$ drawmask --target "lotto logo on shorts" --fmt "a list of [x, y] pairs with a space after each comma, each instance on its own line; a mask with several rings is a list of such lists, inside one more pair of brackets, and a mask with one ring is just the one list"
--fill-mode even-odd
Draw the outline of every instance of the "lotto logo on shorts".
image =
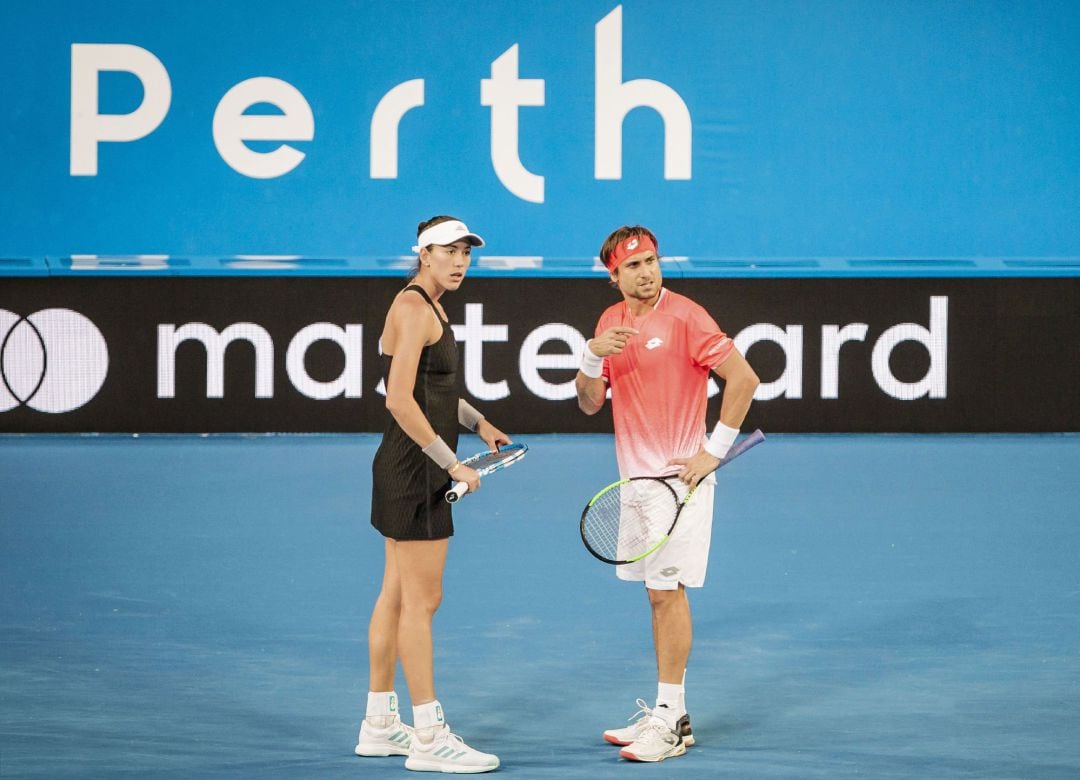
[[99, 329], [84, 315], [69, 309], [57, 308], [43, 310], [23, 317], [0, 308], [0, 413], [23, 405], [40, 412], [55, 414], [68, 412], [80, 408], [94, 398], [101, 388], [108, 372], [109, 358], [106, 342]]

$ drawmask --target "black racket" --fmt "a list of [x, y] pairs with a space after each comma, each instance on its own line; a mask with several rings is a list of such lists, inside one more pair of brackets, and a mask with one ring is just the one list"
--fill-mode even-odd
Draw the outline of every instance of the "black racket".
[[[681, 501], [671, 483], [678, 478], [673, 476], [662, 477], [638, 477], [623, 479], [604, 487], [588, 503], [582, 513], [580, 528], [582, 540], [590, 553], [601, 561], [616, 565], [631, 563], [642, 559], [661, 548], [671, 536], [682, 510], [690, 501], [696, 491], [696, 485]], [[723, 467], [766, 439], [761, 430], [756, 430], [732, 446], [717, 468]]]
[[[462, 465], [475, 469], [481, 477], [485, 476], [505, 468], [520, 460], [528, 450], [527, 444], [515, 443], [504, 446], [497, 452], [485, 450], [461, 461]], [[468, 483], [459, 481], [445, 494], [445, 500], [451, 503], [455, 502], [468, 492]]]

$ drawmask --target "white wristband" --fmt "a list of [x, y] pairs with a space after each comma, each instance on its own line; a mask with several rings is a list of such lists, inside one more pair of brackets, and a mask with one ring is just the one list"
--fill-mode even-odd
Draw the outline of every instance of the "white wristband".
[[484, 415], [482, 414], [463, 399], [459, 398], [458, 405], [458, 417], [459, 423], [471, 431], [475, 432], [480, 421], [484, 419]]
[[435, 440], [421, 451], [443, 470], [447, 470], [456, 463], [457, 459], [454, 453], [441, 437], [437, 436]]
[[580, 369], [582, 373], [591, 378], [601, 378], [603, 371], [603, 357], [597, 355], [592, 352], [589, 346], [591, 340], [586, 344], [581, 363]]
[[704, 449], [710, 454], [719, 459], [723, 459], [727, 454], [739, 433], [738, 429], [730, 427], [719, 421], [707, 441], [704, 445]]

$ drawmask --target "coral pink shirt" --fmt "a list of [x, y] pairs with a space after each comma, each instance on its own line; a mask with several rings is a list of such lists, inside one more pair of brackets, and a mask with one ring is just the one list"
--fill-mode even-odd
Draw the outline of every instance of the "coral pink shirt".
[[612, 326], [629, 326], [638, 330], [621, 354], [605, 357], [603, 375], [611, 390], [617, 460], [622, 477], [658, 475], [672, 471], [666, 464], [672, 457], [690, 457], [699, 451], [706, 432], [707, 385], [710, 369], [723, 363], [735, 346], [704, 308], [682, 295], [663, 288], [655, 308], [643, 315], [632, 318], [625, 300], [604, 310], [596, 326], [596, 336]]

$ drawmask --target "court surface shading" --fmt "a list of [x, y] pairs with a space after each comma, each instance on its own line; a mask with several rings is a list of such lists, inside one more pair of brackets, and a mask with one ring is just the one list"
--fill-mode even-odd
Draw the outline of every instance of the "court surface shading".
[[[436, 618], [436, 682], [449, 722], [471, 745], [500, 755], [503, 775], [525, 778], [948, 778], [1077, 778], [1080, 774], [1080, 440], [1079, 436], [776, 436], [721, 472], [708, 583], [690, 596], [697, 630], [686, 683], [697, 743], [686, 756], [656, 765], [629, 765], [599, 735], [634, 714], [637, 696], [652, 702], [656, 691], [646, 596], [586, 553], [577, 534], [583, 501], [616, 476], [610, 436], [529, 436], [530, 455], [458, 503], [441, 610]], [[0, 437], [0, 777], [159, 777], [358, 778], [407, 777], [402, 758], [362, 759], [351, 755], [367, 691], [366, 625], [381, 577], [382, 540], [368, 524], [370, 466], [378, 436]], [[398, 689], [408, 714], [408, 693], [399, 673]]]

